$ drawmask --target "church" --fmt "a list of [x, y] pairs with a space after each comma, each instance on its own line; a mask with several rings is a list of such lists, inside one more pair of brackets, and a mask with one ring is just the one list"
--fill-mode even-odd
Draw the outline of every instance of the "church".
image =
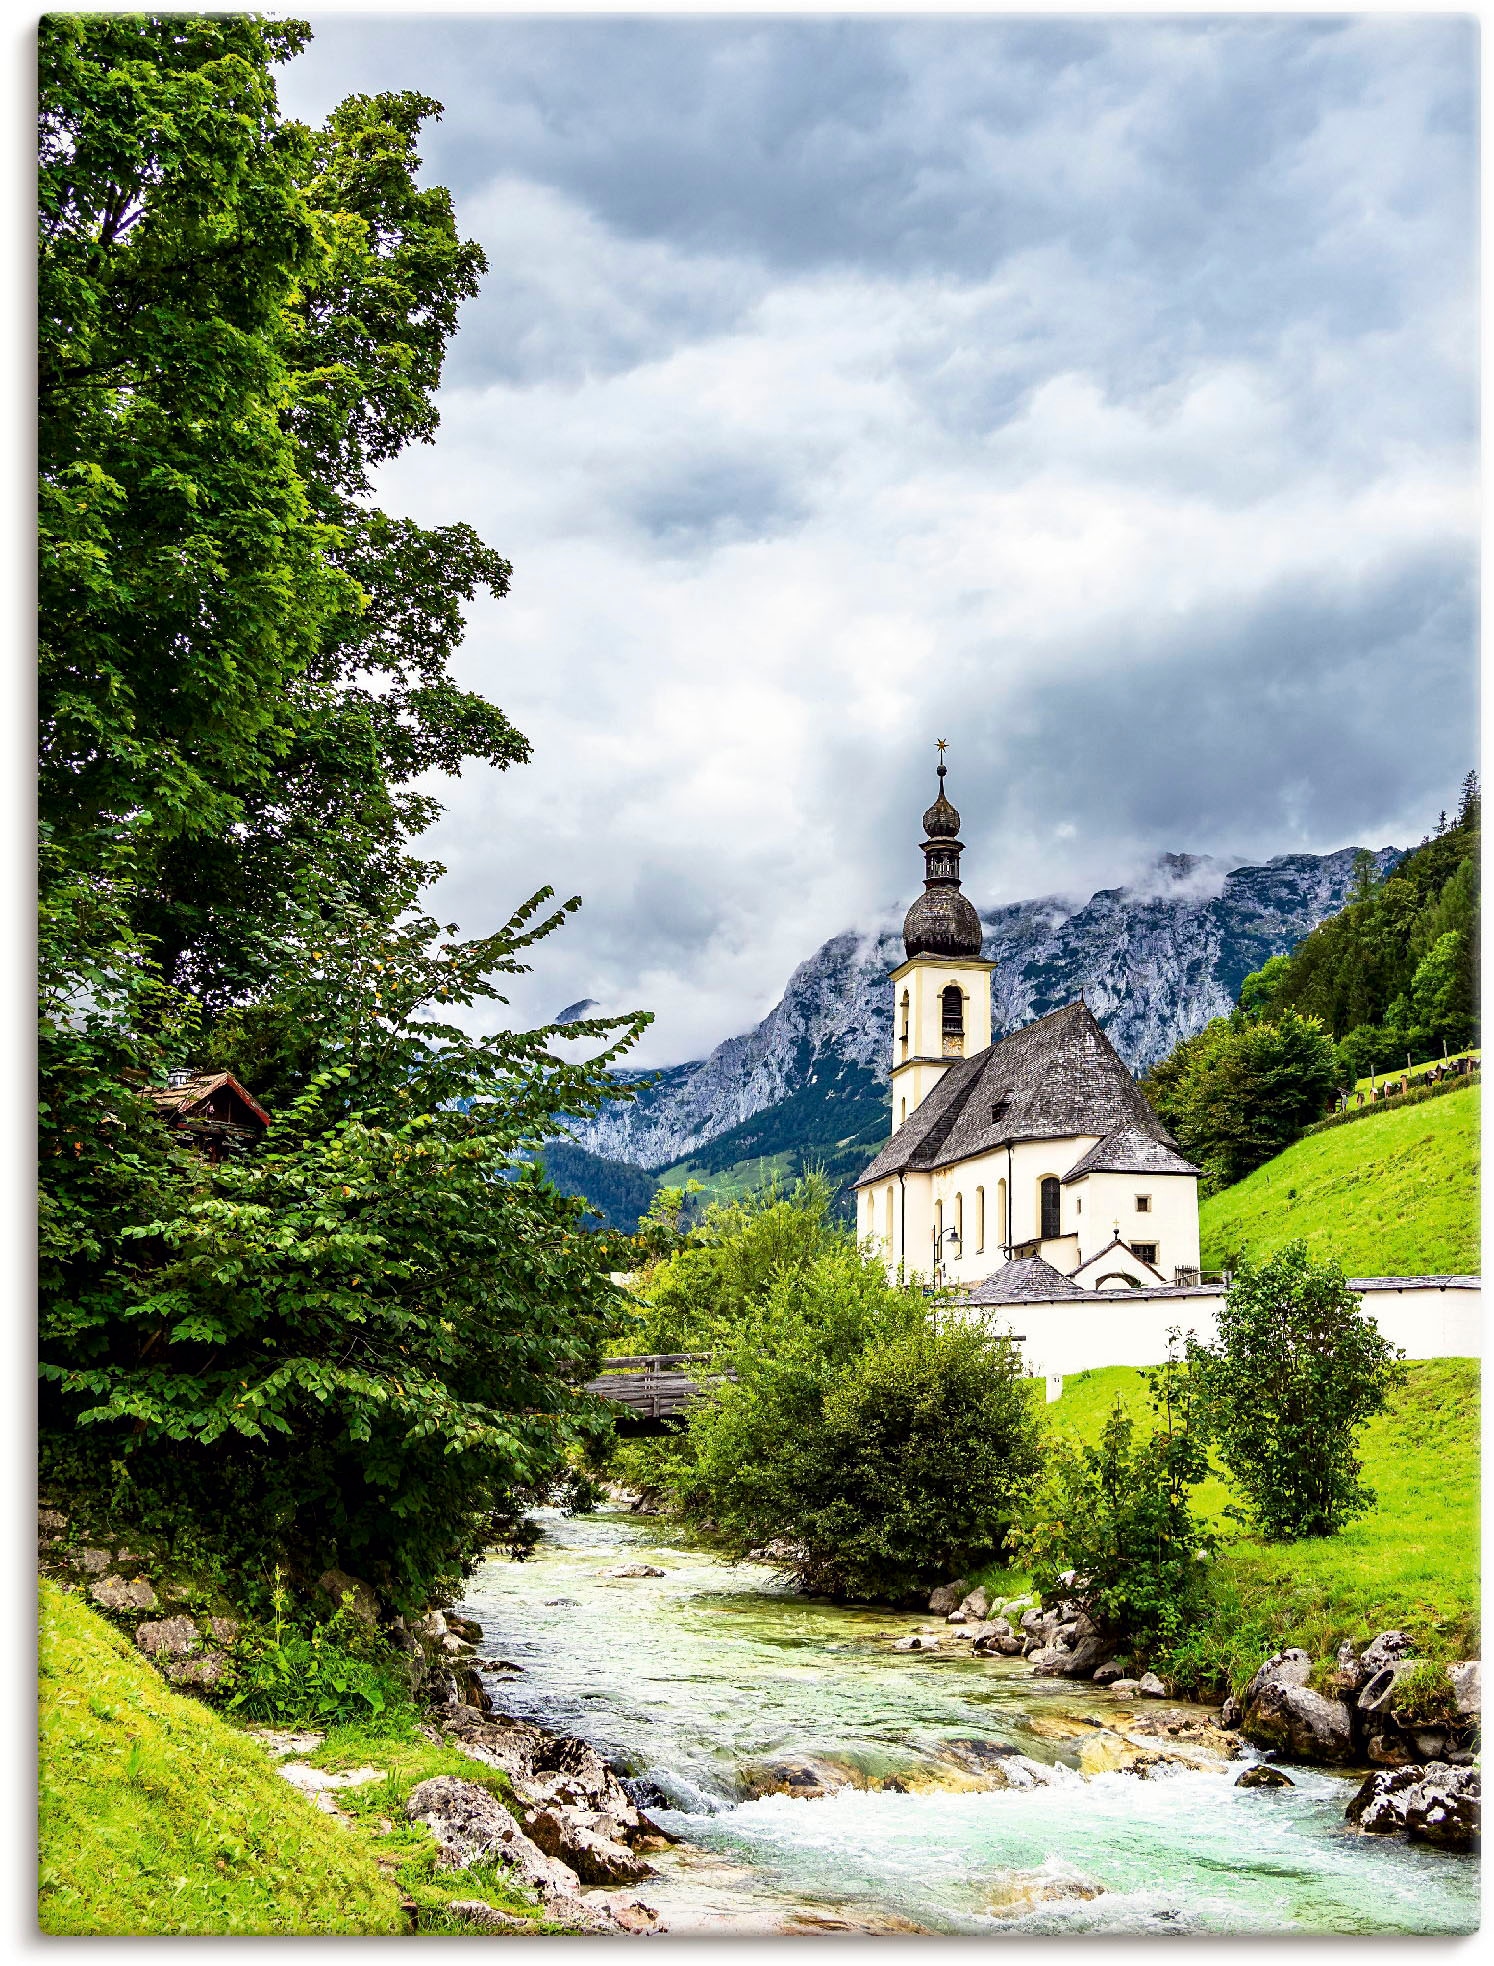
[[1085, 1003], [1073, 1002], [991, 1043], [991, 963], [982, 959], [983, 932], [977, 910], [960, 889], [960, 816], [945, 796], [942, 744], [938, 796], [924, 816], [925, 885], [904, 920], [905, 959], [893, 972], [892, 1139], [857, 1181], [857, 1235], [884, 1258], [890, 1274], [971, 1290], [974, 1301], [995, 1303], [1197, 1281], [1199, 1268], [1198, 1169], [1183, 1157]]

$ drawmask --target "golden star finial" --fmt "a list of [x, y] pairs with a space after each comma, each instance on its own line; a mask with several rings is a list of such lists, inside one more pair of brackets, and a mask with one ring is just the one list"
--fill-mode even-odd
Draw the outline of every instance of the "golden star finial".
[[942, 755], [945, 751], [947, 747], [946, 740], [940, 739], [936, 741], [937, 750]]

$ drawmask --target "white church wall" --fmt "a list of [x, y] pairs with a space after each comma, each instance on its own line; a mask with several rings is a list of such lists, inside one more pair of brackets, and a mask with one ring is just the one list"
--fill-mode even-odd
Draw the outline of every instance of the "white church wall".
[[[1169, 1331], [1177, 1327], [1208, 1343], [1216, 1335], [1221, 1286], [1195, 1289], [1109, 1293], [996, 1306], [970, 1306], [957, 1313], [1020, 1337], [1026, 1371], [1036, 1378], [1114, 1366], [1144, 1367], [1161, 1363], [1167, 1356]], [[1381, 1332], [1410, 1358], [1481, 1357], [1481, 1280], [1477, 1278], [1350, 1279]]]
[[[1118, 1234], [1123, 1243], [1156, 1245], [1155, 1266], [1169, 1284], [1177, 1268], [1199, 1269], [1200, 1259], [1196, 1176], [1106, 1172], [1086, 1176], [1068, 1186], [1065, 1198], [1079, 1232], [1080, 1261], [1088, 1261]], [[1143, 1196], [1150, 1205], [1144, 1210], [1137, 1206]]]

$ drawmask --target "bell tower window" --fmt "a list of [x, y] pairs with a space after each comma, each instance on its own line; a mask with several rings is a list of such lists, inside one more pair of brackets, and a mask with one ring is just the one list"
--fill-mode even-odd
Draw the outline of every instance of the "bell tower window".
[[905, 988], [902, 993], [900, 1007], [900, 1034], [901, 1058], [906, 1060], [909, 1054], [910, 1032], [910, 992]]
[[964, 1056], [964, 1034], [963, 993], [958, 985], [951, 984], [942, 991], [941, 1008], [942, 1048], [944, 1056]]

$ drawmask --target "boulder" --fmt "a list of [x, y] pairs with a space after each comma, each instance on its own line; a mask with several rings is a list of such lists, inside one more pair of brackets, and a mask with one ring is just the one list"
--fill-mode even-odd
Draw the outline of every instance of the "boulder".
[[89, 1576], [101, 1576], [110, 1570], [115, 1560], [109, 1551], [95, 1547], [83, 1547], [75, 1552], [72, 1561]]
[[195, 1620], [179, 1615], [160, 1621], [142, 1623], [136, 1630], [135, 1639], [138, 1648], [154, 1659], [181, 1659], [200, 1650], [201, 1637]]
[[947, 1615], [946, 1622], [952, 1625], [964, 1626], [973, 1622], [967, 1612], [961, 1607], [957, 1607]]
[[1242, 1697], [1242, 1704], [1247, 1712], [1267, 1685], [1294, 1686], [1305, 1686], [1309, 1680], [1312, 1664], [1310, 1656], [1301, 1648], [1288, 1648], [1269, 1657], [1257, 1671], [1247, 1686]]
[[1027, 1654], [1033, 1675], [1054, 1677], [1063, 1676], [1063, 1667], [1073, 1656], [1067, 1648], [1049, 1644]]
[[1110, 1690], [1113, 1694], [1123, 1698], [1135, 1697], [1139, 1691], [1139, 1681], [1134, 1678], [1127, 1678], [1123, 1677], [1110, 1682]]
[[1433, 1764], [1423, 1769], [1423, 1780], [1406, 1793], [1405, 1822], [1407, 1837], [1453, 1851], [1471, 1851], [1479, 1845], [1481, 1788], [1479, 1771], [1470, 1767], [1451, 1767], [1444, 1764]]
[[1356, 1700], [1357, 1709], [1362, 1715], [1371, 1716], [1389, 1713], [1392, 1704], [1395, 1682], [1411, 1669], [1412, 1661], [1394, 1661], [1372, 1673], [1363, 1683]]
[[967, 1579], [959, 1579], [954, 1582], [937, 1587], [928, 1598], [927, 1610], [934, 1615], [944, 1617], [959, 1607], [970, 1586]]
[[992, 1607], [989, 1591], [983, 1586], [979, 1586], [968, 1593], [958, 1608], [966, 1613], [968, 1618], [977, 1621], [986, 1621], [990, 1616]]
[[1097, 1666], [1091, 1676], [1096, 1685], [1109, 1685], [1122, 1680], [1126, 1677], [1125, 1669], [1113, 1660]]
[[477, 1621], [458, 1616], [454, 1613], [448, 1612], [444, 1614], [447, 1630], [474, 1645], [480, 1642], [483, 1636], [483, 1628]]
[[1027, 1610], [1037, 1608], [1037, 1599], [1030, 1593], [1001, 1603], [998, 1608], [1000, 1615], [1010, 1621], [1020, 1622], [1021, 1615]]
[[91, 1586], [89, 1594], [93, 1602], [105, 1609], [121, 1612], [152, 1611], [159, 1608], [159, 1600], [149, 1582], [143, 1579], [128, 1581], [116, 1574], [102, 1578]]
[[1020, 1655], [1023, 1650], [1023, 1640], [1008, 1631], [1003, 1633], [995, 1629], [988, 1629], [975, 1639], [973, 1650], [976, 1654], [987, 1656], [993, 1655], [1012, 1656]]
[[1149, 1698], [1164, 1699], [1168, 1697], [1167, 1687], [1160, 1677], [1153, 1672], [1149, 1671], [1142, 1675], [1137, 1683], [1137, 1690], [1142, 1697]]
[[1277, 1750], [1303, 1762], [1336, 1765], [1350, 1764], [1355, 1758], [1351, 1711], [1343, 1701], [1327, 1699], [1304, 1685], [1279, 1680], [1266, 1683], [1248, 1706], [1243, 1731], [1255, 1745]]
[[353, 1616], [364, 1622], [374, 1624], [378, 1622], [380, 1614], [380, 1603], [376, 1592], [366, 1582], [336, 1567], [331, 1567], [318, 1578], [319, 1586], [338, 1608], [346, 1604]]
[[926, 1651], [937, 1651], [940, 1647], [940, 1642], [937, 1636], [925, 1634], [913, 1634], [898, 1639], [893, 1642], [891, 1649], [899, 1653]]
[[42, 1506], [37, 1510], [38, 1531], [50, 1535], [59, 1533], [67, 1528], [69, 1519], [66, 1515], [53, 1508]]
[[221, 1643], [232, 1644], [238, 1636], [239, 1624], [237, 1620], [231, 1617], [213, 1616], [208, 1621], [211, 1634]]
[[1220, 1710], [1220, 1726], [1231, 1729], [1239, 1729], [1243, 1723], [1244, 1715], [1242, 1703], [1231, 1693], [1226, 1698]]
[[1289, 1788], [1294, 1786], [1289, 1777], [1279, 1770], [1265, 1764], [1257, 1763], [1245, 1769], [1236, 1779], [1234, 1786], [1242, 1788]]
[[515, 1873], [521, 1882], [538, 1892], [545, 1903], [576, 1897], [578, 1886], [577, 1874], [560, 1860], [543, 1852], [524, 1832], [504, 1804], [476, 1782], [443, 1775], [422, 1782], [411, 1792], [406, 1805], [407, 1816], [430, 1827], [439, 1846], [441, 1867], [455, 1869], [477, 1862], [499, 1862]]
[[781, 1758], [747, 1765], [739, 1773], [746, 1794], [752, 1799], [775, 1794], [804, 1799], [814, 1799], [865, 1784], [853, 1769], [821, 1757]]
[[1378, 1634], [1359, 1657], [1359, 1668], [1362, 1684], [1384, 1669], [1410, 1654], [1413, 1649], [1413, 1641], [1404, 1631], [1393, 1629]]
[[1461, 1662], [1447, 1666], [1447, 1675], [1452, 1684], [1458, 1715], [1466, 1717], [1478, 1717], [1481, 1712], [1481, 1668], [1479, 1660]]
[[434, 1646], [446, 1635], [447, 1627], [444, 1614], [438, 1610], [430, 1609], [412, 1622], [409, 1629], [418, 1642]]
[[1336, 1672], [1341, 1682], [1341, 1690], [1357, 1692], [1365, 1679], [1359, 1657], [1351, 1641], [1345, 1640], [1339, 1646], [1336, 1657]]
[[481, 1900], [449, 1900], [443, 1907], [444, 1913], [479, 1930], [502, 1932], [515, 1932], [534, 1931], [533, 1921], [501, 1911]]
[[1416, 1760], [1406, 1739], [1396, 1730], [1388, 1727], [1383, 1731], [1370, 1733], [1365, 1750], [1365, 1758], [1376, 1767], [1397, 1769], [1413, 1765]]
[[524, 1829], [542, 1852], [565, 1863], [584, 1884], [600, 1885], [633, 1883], [655, 1874], [651, 1866], [622, 1843], [601, 1833], [583, 1810], [562, 1804], [552, 1804], [524, 1813]]
[[603, 1578], [620, 1579], [655, 1578], [664, 1576], [666, 1573], [662, 1568], [639, 1562], [617, 1565], [602, 1569], [597, 1574]]

